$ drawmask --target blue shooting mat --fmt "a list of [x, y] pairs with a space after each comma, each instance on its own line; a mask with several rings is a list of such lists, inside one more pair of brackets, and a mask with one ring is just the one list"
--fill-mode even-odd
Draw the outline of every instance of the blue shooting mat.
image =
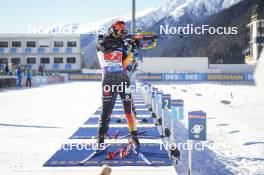
[[[145, 105], [144, 101], [136, 101], [134, 102], [136, 106], [136, 104]], [[122, 104], [124, 103], [120, 100], [118, 100], [114, 103], [117, 104]]]
[[[138, 100], [144, 100], [142, 96], [133, 96], [132, 94], [132, 99], [137, 101]], [[117, 100], [120, 101], [121, 100], [120, 96], [117, 96]]]
[[[72, 139], [92, 139], [97, 138], [98, 132], [98, 128], [96, 127], [81, 127], [69, 138]], [[160, 139], [160, 134], [156, 127], [138, 127], [138, 137], [144, 139]], [[110, 138], [117, 136], [117, 139], [122, 136], [127, 135], [129, 134], [128, 127], [110, 127], [107, 134]], [[124, 139], [128, 139], [132, 136], [128, 135], [130, 136], [124, 137]], [[120, 132], [117, 132], [118, 131]]]
[[173, 166], [167, 152], [164, 147], [164, 146], [157, 143], [147, 143], [141, 144], [141, 151], [144, 155], [153, 165], [149, 165], [146, 163], [135, 154], [133, 153], [129, 156], [124, 159], [120, 158], [119, 154], [112, 160], [107, 160], [106, 158], [107, 152], [115, 152], [127, 144], [116, 143], [118, 144], [113, 144], [106, 150], [95, 156], [88, 161], [84, 165], [80, 165], [79, 162], [83, 160], [93, 152], [91, 144], [76, 144], [66, 145], [62, 146], [67, 149], [60, 149], [42, 166], [47, 167], [59, 167], [82, 166], [102, 166], [104, 163], [110, 166], [169, 166]]
[[[122, 118], [122, 120], [120, 117], [111, 117], [110, 120], [110, 124], [126, 124], [127, 126], [127, 120], [126, 118]], [[139, 124], [154, 124], [154, 121], [152, 117], [150, 115], [149, 117], [139, 118], [137, 120]], [[97, 124], [99, 119], [99, 117], [91, 117], [83, 124], [86, 125], [90, 125]], [[142, 121], [142, 119], [148, 120], [144, 122], [145, 121]], [[121, 121], [119, 120], [121, 119]]]
[[[144, 109], [148, 110], [148, 107], [144, 105], [140, 105], [142, 106], [135, 106], [137, 110], [138, 109]], [[119, 105], [121, 106], [114, 106], [114, 109], [123, 109], [124, 108], [123, 105]], [[101, 110], [101, 107], [99, 107], [98, 110]]]
[[131, 92], [132, 96], [141, 96], [142, 98], [142, 94], [139, 92], [132, 92], [132, 94]]
[[[145, 100], [142, 98], [133, 98], [134, 103], [135, 102], [140, 102]], [[120, 97], [119, 99], [118, 96], [116, 100], [117, 102], [121, 102], [122, 101]]]
[[[139, 115], [147, 115], [151, 116], [151, 115], [150, 111], [146, 109], [147, 110], [139, 110], [138, 112], [136, 108], [136, 114]], [[115, 111], [115, 109], [112, 113], [112, 115], [124, 115], [124, 110], [119, 111]], [[97, 110], [93, 115], [101, 115], [101, 110]]]

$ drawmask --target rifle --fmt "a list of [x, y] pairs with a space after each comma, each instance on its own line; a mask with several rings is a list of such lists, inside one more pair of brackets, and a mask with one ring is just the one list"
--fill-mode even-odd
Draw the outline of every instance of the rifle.
[[146, 49], [152, 49], [156, 47], [157, 45], [157, 39], [160, 37], [153, 32], [137, 32], [139, 33], [132, 34], [128, 34], [124, 39], [125, 43], [130, 47], [128, 56], [127, 57], [123, 62], [123, 66], [126, 68], [131, 65], [132, 69], [132, 73], [137, 66], [139, 61], [143, 62], [142, 57], [140, 54], [138, 54], [137, 50], [141, 49], [145, 50]]
[[151, 49], [156, 47], [157, 45], [157, 39], [160, 37], [153, 32], [140, 32], [138, 33], [132, 34], [128, 34], [125, 38], [124, 40], [130, 44], [136, 46], [136, 49]]

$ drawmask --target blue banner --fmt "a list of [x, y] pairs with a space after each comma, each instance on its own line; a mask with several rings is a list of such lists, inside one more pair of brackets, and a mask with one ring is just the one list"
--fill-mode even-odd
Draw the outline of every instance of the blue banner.
[[163, 94], [162, 97], [162, 109], [171, 109], [171, 95], [169, 94]]
[[252, 73], [245, 73], [245, 81], [254, 81], [254, 77]]
[[206, 113], [205, 113], [202, 111], [193, 111], [188, 113], [188, 138], [189, 140], [206, 141]]
[[153, 74], [149, 73], [150, 74], [138, 74], [137, 77], [139, 80], [150, 81], [163, 81], [163, 74], [161, 73], [157, 74]]
[[[212, 81], [229, 82], [234, 81], [238, 82], [241, 81], [245, 81], [249, 82], [250, 81], [254, 81], [253, 75], [252, 73], [236, 74], [215, 74], [209, 73], [211, 74], [203, 73], [192, 73], [194, 74], [186, 73], [166, 73], [164, 74], [138, 74], [137, 77], [139, 80], [146, 81], [168, 81], [191, 82], [208, 81]], [[71, 70], [71, 64], [67, 64], [65, 68], [68, 70]], [[90, 74], [78, 74], [79, 78], [82, 75], [85, 77]], [[95, 74], [99, 75], [99, 73], [92, 73], [89, 75], [93, 75]], [[81, 79], [85, 81], [86, 78]], [[90, 78], [86, 79], [90, 81]]]
[[162, 91], [158, 91], [156, 92], [155, 101], [157, 102], [161, 102], [163, 92]]
[[185, 73], [187, 74], [183, 73], [178, 73], [174, 74], [174, 73], [167, 74], [168, 73], [164, 74], [164, 81], [205, 81], [206, 77], [206, 74], [196, 73], [191, 74]]
[[172, 100], [171, 109], [171, 113], [172, 119], [177, 120], [183, 120], [184, 118], [184, 101], [180, 99], [176, 99], [178, 100]]
[[137, 78], [140, 80], [147, 81], [180, 81], [178, 82], [185, 81], [191, 81], [195, 82], [204, 81], [221, 81], [219, 82], [234, 81], [238, 82], [241, 81], [254, 81], [253, 78], [253, 74], [251, 73], [245, 73], [247, 74], [240, 73], [242, 74], [234, 73], [229, 73], [231, 74], [223, 73], [173, 73], [155, 74], [147, 73], [149, 74], [144, 73], [142, 74], [137, 74]]

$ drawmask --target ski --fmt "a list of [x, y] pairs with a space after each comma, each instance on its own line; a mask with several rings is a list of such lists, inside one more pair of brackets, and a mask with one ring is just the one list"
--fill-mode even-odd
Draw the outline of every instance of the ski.
[[152, 164], [146, 157], [143, 153], [139, 152], [138, 152], [133, 148], [132, 147], [133, 152], [138, 155], [139, 158], [143, 160], [146, 164], [151, 165], [152, 165]]
[[84, 163], [88, 161], [96, 155], [99, 151], [95, 151], [92, 153], [87, 157], [81, 161], [80, 160], [79, 164], [83, 165]]
[[152, 163], [147, 159], [143, 153], [138, 153], [139, 158], [141, 158], [144, 162], [145, 160], [145, 163], [149, 164], [147, 165], [152, 165]]
[[79, 162], [80, 165], [83, 165], [84, 164], [91, 159], [97, 155], [107, 150], [107, 147], [108, 149], [111, 145], [112, 144], [108, 144], [105, 148], [104, 150], [97, 150], [93, 152], [88, 156], [84, 159]]
[[[118, 139], [121, 139], [131, 136], [131, 134], [128, 134], [118, 137]], [[148, 129], [150, 130], [139, 131], [138, 134], [143, 134], [147, 132], [149, 132], [153, 129]]]

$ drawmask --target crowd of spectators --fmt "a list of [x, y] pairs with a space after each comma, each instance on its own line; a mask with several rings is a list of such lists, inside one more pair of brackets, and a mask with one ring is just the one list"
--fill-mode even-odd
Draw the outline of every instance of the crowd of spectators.
[[31, 87], [32, 85], [32, 81], [31, 81], [33, 76], [55, 76], [60, 74], [58, 72], [48, 71], [44, 70], [42, 66], [39, 66], [38, 70], [33, 70], [29, 67], [31, 66], [23, 65], [16, 65], [8, 66], [7, 64], [5, 65], [1, 65], [0, 68], [0, 87], [13, 87], [14, 82], [12, 81], [15, 81], [16, 87], [17, 87], [21, 88], [22, 86], [23, 77], [24, 77], [26, 81], [25, 82], [26, 87]]
[[[27, 71], [28, 68], [31, 69], [29, 66], [25, 65], [12, 65], [10, 69], [10, 66], [6, 65], [1, 65], [0, 68], [0, 76], [4, 76], [2, 75], [9, 76], [16, 76], [18, 68], [20, 67], [22, 71], [23, 75], [25, 75]], [[32, 72], [32, 76], [48, 76], [57, 75], [60, 73], [52, 71], [44, 70], [42, 66], [39, 66], [38, 70], [31, 70]]]

